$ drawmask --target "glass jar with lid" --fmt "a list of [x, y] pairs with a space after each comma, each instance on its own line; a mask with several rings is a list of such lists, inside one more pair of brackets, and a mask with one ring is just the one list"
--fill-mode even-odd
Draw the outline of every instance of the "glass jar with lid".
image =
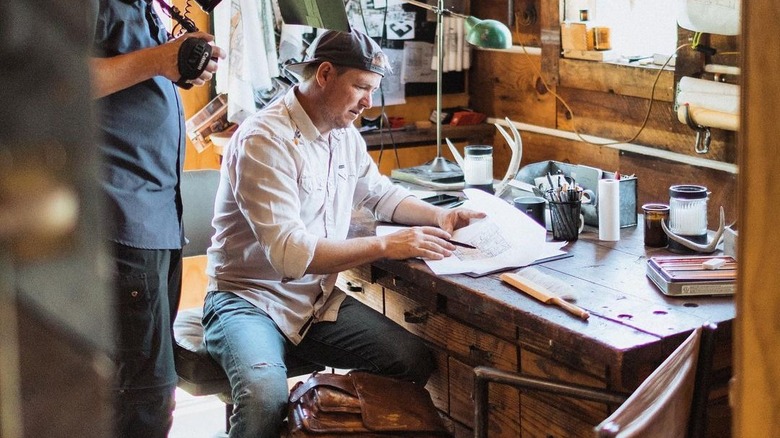
[[464, 150], [464, 167], [463, 171], [466, 188], [477, 188], [489, 193], [493, 193], [493, 165], [492, 146], [488, 145], [467, 145]]
[[[706, 187], [698, 185], [674, 185], [670, 187], [670, 196], [669, 229], [675, 234], [697, 243], [707, 243], [707, 209], [709, 193]], [[669, 242], [670, 249], [675, 249], [684, 250], [685, 248], [672, 242]], [[673, 246], [679, 246], [679, 248], [673, 248]]]

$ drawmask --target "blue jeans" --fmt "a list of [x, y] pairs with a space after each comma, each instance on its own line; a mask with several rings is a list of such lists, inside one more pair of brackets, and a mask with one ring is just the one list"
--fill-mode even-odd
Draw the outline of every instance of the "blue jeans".
[[171, 427], [177, 378], [173, 356], [172, 322], [177, 312], [181, 286], [181, 250], [149, 250], [137, 249], [115, 244], [114, 249], [116, 268], [116, 346], [115, 359], [117, 366], [115, 397], [116, 425], [116, 437], [127, 438], [166, 438]]
[[230, 420], [230, 437], [278, 438], [285, 414], [288, 397], [287, 372], [284, 360], [287, 355], [293, 355], [321, 365], [344, 369], [358, 369], [423, 384], [427, 382], [435, 366], [431, 352], [421, 340], [379, 313], [351, 297], [347, 297], [340, 307], [337, 321], [314, 323], [298, 346], [289, 342], [266, 313], [230, 292], [211, 291], [206, 297], [203, 320], [206, 345], [209, 352], [224, 368], [231, 382], [234, 410]]

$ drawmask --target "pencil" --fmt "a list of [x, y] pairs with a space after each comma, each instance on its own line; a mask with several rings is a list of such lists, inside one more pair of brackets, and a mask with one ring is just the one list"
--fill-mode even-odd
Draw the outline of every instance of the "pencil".
[[466, 201], [460, 200], [462, 201], [457, 201], [453, 203], [446, 205], [441, 205], [442, 208], [445, 208], [452, 209], [462, 205]]
[[450, 243], [454, 245], [466, 248], [473, 249], [478, 249], [474, 246], [462, 242], [454, 241], [456, 240], [444, 239], [446, 240]]

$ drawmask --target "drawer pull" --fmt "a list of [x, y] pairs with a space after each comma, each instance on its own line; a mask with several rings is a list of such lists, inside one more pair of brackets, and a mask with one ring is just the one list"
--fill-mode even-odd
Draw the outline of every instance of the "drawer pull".
[[361, 293], [364, 291], [361, 283], [349, 281], [346, 282], [346, 283], [348, 291], [352, 292]]
[[419, 324], [424, 323], [427, 321], [429, 314], [426, 308], [421, 306], [408, 311], [404, 311], [404, 322], [411, 324]]

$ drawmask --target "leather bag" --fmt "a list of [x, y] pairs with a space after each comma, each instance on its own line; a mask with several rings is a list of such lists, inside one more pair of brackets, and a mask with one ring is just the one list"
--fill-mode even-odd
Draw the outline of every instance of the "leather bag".
[[288, 408], [288, 434], [289, 438], [310, 437], [324, 438], [347, 437], [376, 438], [399, 437], [434, 438], [451, 437], [431, 400], [429, 393], [424, 387], [407, 382], [363, 372], [354, 371], [344, 375], [315, 373], [304, 382], [298, 382], [291, 390]]

